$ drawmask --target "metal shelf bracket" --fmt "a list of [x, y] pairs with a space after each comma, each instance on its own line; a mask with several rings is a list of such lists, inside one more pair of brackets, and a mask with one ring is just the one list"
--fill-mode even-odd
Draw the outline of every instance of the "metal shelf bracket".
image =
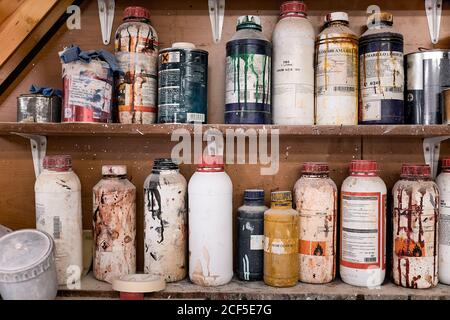
[[431, 40], [433, 44], [437, 44], [439, 40], [440, 24], [441, 20], [442, 6], [442, 0], [425, 0], [425, 8], [428, 24]]
[[31, 149], [36, 179], [42, 171], [43, 165], [43, 161], [46, 155], [47, 141], [47, 137], [45, 136], [26, 134], [16, 133], [12, 133], [14, 134], [30, 140], [31, 145]]
[[99, 15], [101, 27], [102, 36], [104, 45], [108, 45], [110, 42], [115, 10], [115, 0], [98, 0]]
[[225, 0], [208, 0], [209, 13], [211, 24], [214, 43], [219, 43], [221, 39], [223, 25], [225, 8]]
[[440, 151], [440, 146], [441, 142], [445, 140], [450, 139], [450, 136], [442, 136], [436, 137], [425, 138], [423, 142], [423, 149], [425, 161], [431, 168], [432, 176], [434, 180], [437, 175], [438, 164]]

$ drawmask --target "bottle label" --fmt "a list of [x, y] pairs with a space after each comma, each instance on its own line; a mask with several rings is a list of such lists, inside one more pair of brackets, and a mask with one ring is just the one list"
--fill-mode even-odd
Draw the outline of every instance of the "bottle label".
[[274, 254], [283, 255], [294, 254], [298, 252], [298, 244], [297, 239], [274, 239], [267, 237], [265, 237], [264, 242], [264, 252]]
[[334, 230], [335, 222], [333, 209], [334, 207], [334, 195], [328, 200], [330, 201], [323, 204], [329, 206], [329, 212], [325, 211], [310, 210], [303, 208], [300, 211], [300, 224], [302, 227], [300, 228], [299, 253], [304, 255], [323, 256], [330, 256], [334, 255], [334, 246], [335, 228]]
[[439, 245], [450, 246], [450, 192], [444, 192], [441, 189], [440, 198], [440, 210], [439, 241]]
[[264, 248], [264, 235], [251, 235], [250, 242], [250, 250], [254, 250], [256, 251], [263, 250]]

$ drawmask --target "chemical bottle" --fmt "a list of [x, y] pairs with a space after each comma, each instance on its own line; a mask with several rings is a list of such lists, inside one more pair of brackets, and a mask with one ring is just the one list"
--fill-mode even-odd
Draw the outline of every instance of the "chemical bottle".
[[157, 65], [159, 45], [158, 40], [158, 36], [150, 21], [150, 13], [147, 9], [140, 7], [127, 7], [124, 12], [123, 22], [119, 27], [116, 33], [115, 40], [115, 55], [120, 67], [120, 74], [116, 80], [117, 101], [119, 114], [119, 123], [128, 123], [151, 124], [156, 122], [157, 110]]
[[438, 283], [438, 242], [439, 194], [438, 187], [431, 177], [431, 170], [428, 165], [412, 164], [403, 164], [401, 178], [394, 186], [392, 190], [393, 200], [393, 256], [392, 271], [394, 283], [407, 288], [416, 288], [421, 289], [435, 287]]
[[325, 28], [318, 36], [316, 42], [316, 72], [315, 76], [316, 108], [316, 125], [358, 125], [358, 37], [349, 27], [348, 13], [342, 12], [332, 12], [325, 17]]
[[450, 158], [446, 158], [442, 160], [442, 171], [436, 180], [439, 190], [440, 208], [439, 230], [438, 228], [439, 236], [438, 240], [439, 246], [438, 254], [439, 258], [438, 269], [439, 281], [450, 286]]
[[296, 183], [294, 189], [294, 199], [297, 210], [299, 214], [299, 280], [308, 283], [315, 283], [319, 284], [331, 282], [335, 278], [336, 266], [336, 233], [337, 211], [337, 188], [335, 183], [329, 178], [329, 167], [327, 163], [309, 162], [303, 164], [303, 172], [302, 176]]
[[261, 280], [263, 277], [263, 265], [264, 233], [264, 212], [268, 209], [264, 204], [264, 190], [254, 189], [250, 189], [244, 191], [244, 205], [238, 208], [238, 275], [240, 279], [248, 281]]
[[403, 53], [403, 36], [393, 28], [393, 17], [391, 13], [382, 12], [372, 14], [368, 19], [367, 25], [368, 29], [360, 38], [359, 46], [360, 68], [360, 124], [402, 124], [404, 121], [404, 76]]
[[185, 178], [180, 174], [178, 165], [174, 163], [171, 159], [156, 159], [151, 174], [144, 182], [144, 271], [149, 274], [161, 277], [167, 282], [172, 282], [181, 280], [185, 278], [187, 273], [187, 183]]
[[314, 48], [315, 32], [311, 23], [307, 17], [307, 9], [305, 4], [300, 1], [286, 1], [281, 6], [280, 11], [280, 20], [276, 25], [274, 30], [272, 39], [273, 45], [273, 123], [279, 125], [314, 125]]
[[120, 165], [107, 165], [102, 167], [102, 172], [103, 178], [93, 189], [93, 229], [94, 233], [93, 268], [95, 279], [111, 283], [115, 279], [124, 275], [136, 273], [136, 188], [127, 178], [127, 170], [126, 166]]
[[43, 167], [44, 169], [37, 179], [35, 185], [36, 227], [39, 231], [45, 232], [52, 236], [55, 244], [55, 259], [58, 283], [60, 285], [72, 285], [78, 283], [81, 279], [81, 275], [83, 268], [82, 239], [82, 217], [81, 186], [79, 178], [72, 170], [72, 160], [71, 156], [65, 155], [49, 156], [44, 158]]
[[226, 46], [226, 65], [225, 124], [270, 124], [272, 120], [271, 113], [271, 72], [272, 44], [262, 33], [260, 18], [256, 16], [247, 15], [238, 18], [236, 32]]
[[203, 286], [219, 286], [229, 283], [233, 276], [233, 236], [232, 227], [233, 215], [232, 200], [233, 188], [231, 180], [224, 170], [223, 157], [219, 156], [204, 156], [196, 171], [190, 180], [188, 186], [189, 208], [189, 272], [190, 280], [195, 284]]
[[286, 287], [295, 286], [298, 282], [299, 265], [298, 252], [299, 218], [297, 211], [292, 208], [292, 193], [289, 191], [281, 191], [279, 192], [272, 192], [271, 197], [271, 208], [265, 212], [264, 217], [264, 282], [268, 285], [276, 287]]
[[341, 188], [341, 199], [340, 274], [342, 280], [347, 284], [364, 287], [375, 287], [381, 285], [385, 278], [385, 268], [386, 249], [385, 245], [386, 223], [386, 198], [387, 192], [386, 185], [377, 173], [377, 162], [369, 160], [353, 160], [350, 165], [350, 176], [345, 179]]

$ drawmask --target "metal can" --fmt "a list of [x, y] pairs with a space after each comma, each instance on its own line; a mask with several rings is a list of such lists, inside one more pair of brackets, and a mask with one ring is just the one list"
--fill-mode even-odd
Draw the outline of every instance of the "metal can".
[[438, 237], [439, 201], [439, 192], [438, 187], [431, 177], [431, 168], [427, 165], [403, 164], [401, 178], [394, 186], [392, 191], [393, 197], [393, 241], [394, 245], [392, 271], [394, 283], [407, 288], [416, 288], [421, 289], [435, 287], [438, 283]]
[[250, 189], [244, 191], [244, 205], [238, 208], [238, 251], [237, 255], [238, 265], [238, 276], [241, 280], [250, 281], [261, 280], [263, 277], [263, 260], [264, 238], [264, 212], [268, 209], [264, 204], [264, 190], [254, 189]]
[[21, 94], [17, 99], [17, 122], [24, 123], [44, 123], [61, 122], [61, 97], [54, 95], [50, 96], [46, 96], [42, 94]]
[[359, 44], [360, 70], [360, 105], [359, 122], [362, 124], [400, 124], [404, 123], [404, 75], [403, 52], [403, 36], [393, 28], [393, 16], [389, 13], [382, 12], [372, 14], [368, 19], [367, 25], [369, 29], [360, 37]]
[[436, 180], [439, 190], [440, 200], [439, 239], [438, 237], [439, 248], [439, 262], [438, 267], [439, 281], [450, 286], [450, 158], [446, 158], [442, 160], [442, 171]]
[[421, 124], [425, 125], [440, 124], [443, 122], [443, 116], [445, 109], [444, 90], [450, 87], [450, 51], [446, 50], [426, 50], [428, 51], [417, 52], [406, 55], [406, 84], [407, 88], [406, 109], [406, 122], [412, 124]]
[[144, 271], [149, 274], [161, 277], [167, 282], [173, 282], [185, 279], [187, 271], [187, 183], [185, 178], [180, 174], [178, 166], [170, 159], [156, 159], [150, 176], [148, 176], [144, 183]]
[[449, 88], [442, 90], [442, 94], [444, 103], [444, 108], [443, 113], [444, 111], [443, 119], [443, 123], [448, 125], [449, 123], [450, 125], [450, 88]]
[[252, 16], [248, 15], [239, 17], [235, 34], [227, 44], [226, 49], [225, 118], [225, 124], [270, 124], [272, 121], [271, 110], [271, 82], [272, 44], [262, 33], [260, 18], [256, 16]]
[[208, 61], [208, 52], [200, 49], [196, 49], [194, 44], [188, 43], [174, 43], [171, 48], [161, 50], [159, 56], [159, 64], [158, 73], [159, 77], [158, 88], [158, 123], [191, 123], [195, 122], [206, 123], [207, 119]]
[[329, 167], [327, 163], [322, 163], [308, 162], [303, 165], [303, 172], [302, 176], [296, 183], [294, 189], [294, 199], [299, 216], [299, 280], [308, 283], [329, 283], [335, 278], [336, 266], [335, 260], [336, 244], [337, 202], [337, 189], [336, 185], [329, 177]]
[[94, 275], [96, 279], [110, 283], [116, 278], [124, 275], [136, 273], [136, 188], [127, 178], [127, 171], [126, 166], [107, 165], [102, 167], [102, 172], [103, 178], [93, 189], [93, 214], [94, 248], [93, 267]]

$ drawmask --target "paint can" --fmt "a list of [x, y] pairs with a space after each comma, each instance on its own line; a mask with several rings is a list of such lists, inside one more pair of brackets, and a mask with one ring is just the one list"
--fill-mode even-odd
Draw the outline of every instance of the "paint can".
[[114, 279], [112, 286], [114, 290], [120, 292], [120, 299], [124, 301], [137, 300], [144, 300], [144, 294], [147, 293], [162, 291], [166, 288], [166, 284], [162, 278], [157, 277], [145, 274], [131, 274], [129, 275], [125, 275], [117, 279]]
[[450, 88], [447, 88], [442, 91], [443, 100], [444, 104], [444, 108], [443, 113], [444, 111], [443, 119], [443, 123], [449, 125], [450, 123]]
[[206, 123], [207, 119], [208, 77], [208, 52], [200, 49], [196, 49], [194, 44], [179, 42], [173, 44], [171, 48], [161, 50], [159, 55], [158, 82], [158, 123]]
[[440, 201], [439, 206], [440, 213], [439, 224], [439, 236], [438, 240], [439, 248], [438, 252], [439, 260], [438, 268], [439, 280], [442, 283], [450, 285], [450, 158], [444, 158], [442, 161], [442, 171], [436, 180], [439, 190], [439, 197]]
[[61, 121], [61, 97], [54, 95], [50, 96], [46, 96], [42, 94], [21, 94], [17, 99], [17, 122], [22, 123], [52, 123]]

